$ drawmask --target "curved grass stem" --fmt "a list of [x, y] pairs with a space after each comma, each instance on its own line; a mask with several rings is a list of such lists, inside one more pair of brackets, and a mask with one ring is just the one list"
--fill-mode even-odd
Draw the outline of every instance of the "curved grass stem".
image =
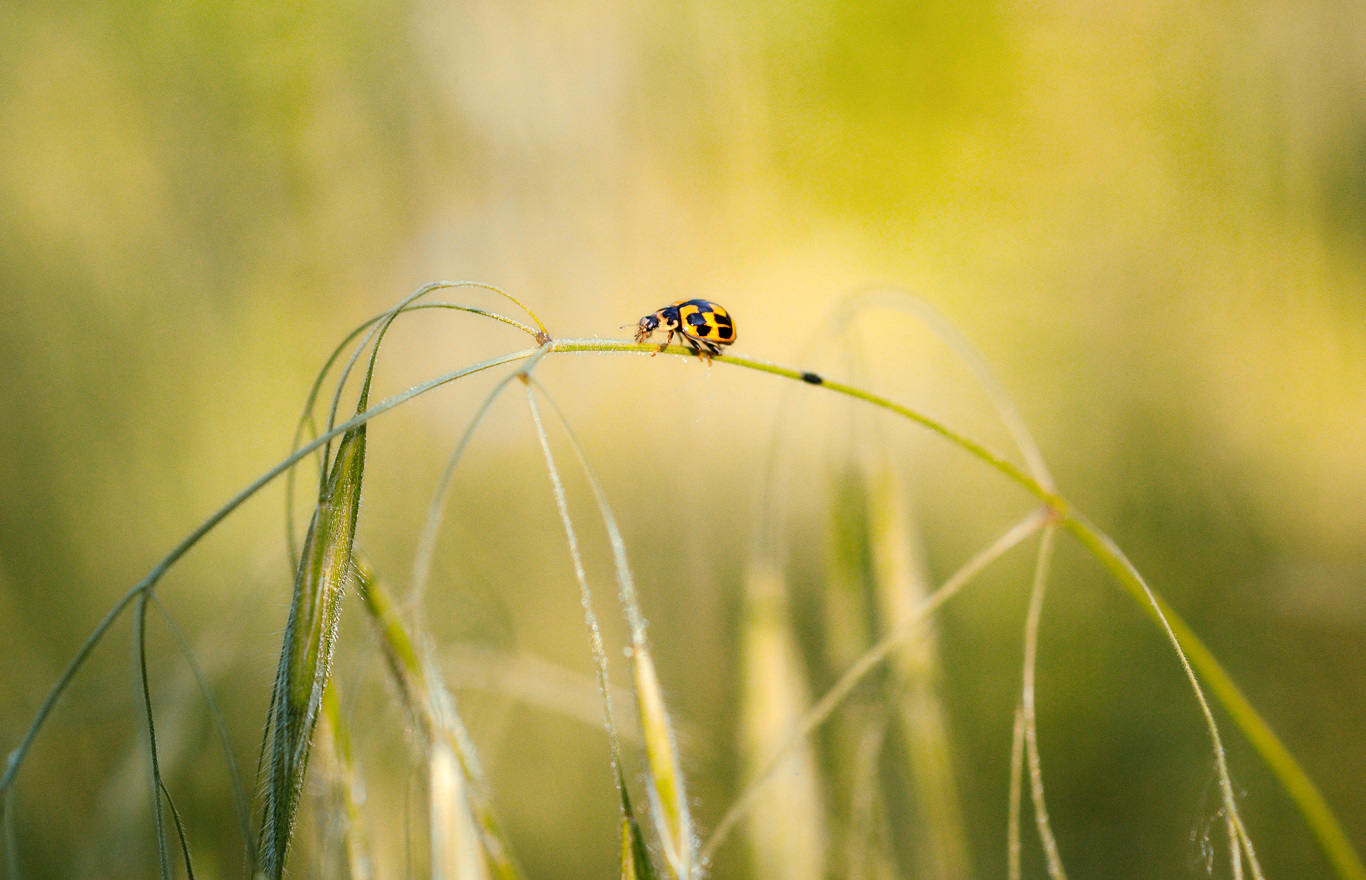
[[1039, 632], [1048, 571], [1056, 527], [1050, 523], [1044, 527], [1039, 549], [1025, 627], [1024, 646], [1023, 679], [1020, 703], [1031, 796], [1039, 839], [1045, 855], [1048, 872], [1052, 880], [1066, 880], [1066, 875], [1046, 807], [1042, 767], [1038, 749], [1035, 703], [1035, 678]]
[[[1340, 880], [1366, 880], [1366, 866], [1314, 782], [1245, 696], [1213, 654], [1177, 613], [1149, 587], [1111, 538], [1072, 509], [1066, 498], [1044, 485], [1019, 466], [937, 420], [871, 392], [788, 367], [733, 355], [712, 357], [713, 363], [726, 363], [819, 386], [864, 401], [927, 428], [994, 469], [1052, 509], [1056, 525], [1072, 534], [1112, 575], [1136, 603], [1162, 628], [1175, 648], [1198, 701], [1216, 754], [1223, 800], [1233, 818], [1229, 828], [1236, 837], [1240, 821], [1221, 737], [1200, 683], [1201, 678], [1291, 798]], [[556, 352], [661, 352], [692, 358], [695, 354], [682, 346], [641, 345], [623, 340], [587, 339], [559, 339], [552, 342]]]

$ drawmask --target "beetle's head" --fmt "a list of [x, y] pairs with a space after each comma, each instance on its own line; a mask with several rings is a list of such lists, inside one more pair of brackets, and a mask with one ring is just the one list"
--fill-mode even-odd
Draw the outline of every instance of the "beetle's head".
[[635, 336], [635, 340], [638, 344], [644, 342], [660, 325], [660, 319], [657, 312], [643, 317], [639, 322]]

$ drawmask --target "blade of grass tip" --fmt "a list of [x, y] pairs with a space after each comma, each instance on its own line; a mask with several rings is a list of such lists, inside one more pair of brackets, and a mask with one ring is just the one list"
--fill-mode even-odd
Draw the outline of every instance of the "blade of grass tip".
[[148, 598], [145, 592], [139, 599], [135, 616], [135, 643], [141, 691], [145, 713], [150, 754], [150, 805], [153, 813], [158, 852], [161, 880], [170, 880], [168, 850], [161, 807], [160, 792], [162, 785], [159, 766], [159, 759], [146, 656], [146, 612]]
[[[315, 377], [296, 427], [291, 446], [291, 452], [298, 449], [307, 430], [311, 428], [316, 432], [313, 411], [324, 380], [341, 354], [351, 342], [363, 332], [383, 319], [390, 312], [385, 312], [368, 319], [350, 332], [333, 350]], [[455, 310], [473, 314], [505, 323], [535, 337], [536, 332], [525, 325], [494, 312], [454, 303], [442, 302], [438, 303], [420, 303], [407, 306], [403, 311], [408, 312], [432, 309]], [[294, 517], [295, 471], [291, 470], [286, 477], [285, 499], [286, 513], [286, 538], [289, 557], [294, 568], [298, 563], [297, 541], [293, 529]], [[450, 288], [459, 284], [448, 284]]]
[[332, 874], [356, 880], [372, 880], [374, 873], [362, 822], [361, 803], [365, 799], [364, 786], [352, 749], [349, 728], [341, 711], [341, 702], [336, 681], [332, 681], [324, 691], [321, 723], [325, 732], [325, 738], [330, 745], [331, 769], [330, 801], [338, 813], [334, 821], [340, 840], [344, 870]]
[[488, 876], [479, 836], [470, 813], [464, 789], [464, 774], [453, 751], [446, 743], [439, 741], [433, 745], [429, 764], [431, 875], [434, 880], [485, 880]]
[[1037, 743], [1037, 730], [1035, 704], [1035, 676], [1039, 630], [1048, 571], [1056, 526], [1051, 523], [1044, 528], [1040, 545], [1025, 627], [1022, 696], [1021, 703], [1024, 722], [1024, 735], [1032, 801], [1038, 834], [1046, 859], [1047, 869], [1052, 880], [1067, 880], [1055, 837], [1047, 814], [1042, 768]]
[[488, 394], [466, 428], [450, 457], [433, 493], [414, 556], [411, 596], [411, 605], [420, 611], [423, 606], [446, 500], [455, 471], [476, 431], [498, 398], [512, 380], [535, 366], [551, 349], [543, 345], [521, 368], [500, 380]]
[[238, 816], [249, 873], [254, 872], [254, 852], [251, 846], [251, 818], [243, 781], [234, 754], [225, 721], [207, 680], [183, 632], [166, 606], [155, 593], [151, 591], [150, 599], [162, 616], [190, 670], [205, 701], [216, 736], [223, 751]]
[[[757, 774], [771, 753], [782, 748], [787, 731], [799, 722], [811, 702], [796, 638], [792, 628], [782, 576], [774, 566], [761, 563], [752, 566], [748, 576], [741, 636], [741, 756], [749, 777]], [[826, 876], [827, 822], [820, 784], [821, 774], [811, 747], [792, 748], [749, 814], [746, 830], [754, 865], [763, 876], [777, 880], [820, 880]]]
[[648, 766], [647, 781], [657, 828], [666, 858], [678, 880], [690, 880], [699, 861], [695, 854], [696, 845], [676, 743], [652, 657], [645, 642], [632, 646], [634, 681]]
[[752, 805], [757, 793], [791, 750], [820, 726], [864, 678], [874, 669], [909, 635], [915, 632], [920, 622], [949, 600], [986, 567], [1043, 526], [1048, 516], [1044, 510], [1036, 510], [1014, 525], [945, 581], [939, 588], [916, 607], [915, 611], [860, 657], [795, 726], [783, 745], [765, 765], [763, 770], [747, 786], [744, 792], [728, 810], [701, 851], [701, 859], [707, 864], [733, 827]]
[[647, 848], [640, 825], [635, 816], [624, 777], [618, 767], [616, 781], [620, 797], [622, 813], [621, 818], [621, 880], [656, 880], [656, 873]]
[[[946, 711], [939, 694], [940, 663], [933, 622], [925, 620], [914, 637], [905, 639], [891, 661], [896, 690], [894, 699], [908, 774], [914, 785], [924, 832], [924, 863], [927, 877], [961, 880], [971, 875], [971, 865], [953, 763], [953, 751]], [[868, 523], [873, 579], [882, 616], [891, 626], [906, 616], [930, 594], [929, 578], [902, 483], [886, 446], [882, 446], [881, 461], [871, 466], [867, 478]]]
[[186, 870], [187, 880], [194, 880], [195, 875], [188, 845], [187, 837], [181, 816], [164, 782], [159, 781], [160, 789], [165, 798], [172, 815], [173, 822], [182, 852]]
[[425, 662], [396, 611], [391, 597], [364, 560], [356, 559], [359, 591], [368, 615], [378, 632], [388, 667], [412, 717], [431, 745], [442, 743], [454, 753], [465, 775], [464, 791], [480, 834], [489, 868], [498, 880], [521, 880], [523, 874], [514, 857], [510, 843], [494, 811], [473, 743], [455, 709], [455, 702], [442, 682], [439, 669], [433, 663]]
[[1024, 747], [1024, 718], [1022, 705], [1017, 704], [1014, 718], [1011, 755], [1007, 838], [1008, 880], [1021, 880], [1021, 858], [1022, 850], [1021, 829]]
[[527, 401], [546, 464], [557, 508], [566, 536], [590, 641], [598, 684], [600, 690], [610, 747], [610, 758], [615, 779], [621, 780], [621, 747], [613, 710], [607, 660], [599, 624], [593, 607], [591, 591], [587, 579], [565, 492], [536, 401], [535, 391], [528, 380], [526, 384]]
[[277, 674], [279, 698], [271, 722], [270, 753], [258, 863], [268, 877], [278, 880], [282, 876], [308, 760], [312, 736], [330, 673], [345, 585], [349, 577], [364, 467], [366, 431], [363, 425], [346, 434], [339, 445], [326, 490], [305, 539]]
[[447, 373], [420, 383], [379, 403], [313, 440], [271, 468], [221, 506], [168, 552], [143, 578], [114, 603], [77, 650], [45, 697], [18, 746], [8, 756], [4, 774], [0, 778], [0, 793], [9, 792], [25, 758], [56, 704], [98, 643], [127, 608], [145, 592], [154, 586], [169, 569], [225, 518], [272, 481], [331, 440], [366, 424], [372, 419], [413, 399], [451, 382], [488, 369], [531, 357], [538, 349], [523, 349]]
[[[631, 631], [634, 686], [648, 769], [647, 778], [653, 818], [669, 864], [679, 880], [690, 880], [697, 867], [701, 865], [695, 854], [696, 844], [673, 726], [667, 711], [646, 637], [646, 624], [639, 606], [621, 532], [600, 484], [571, 425], [552, 397], [546, 394], [546, 398], [562, 423], [590, 487], [609, 537], [622, 605]], [[547, 442], [542, 441], [553, 483], [559, 483]], [[538, 384], [528, 375], [528, 384]]]

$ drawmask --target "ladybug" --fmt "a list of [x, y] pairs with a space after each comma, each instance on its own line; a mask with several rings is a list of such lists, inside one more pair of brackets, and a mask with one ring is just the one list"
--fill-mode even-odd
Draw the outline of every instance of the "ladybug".
[[701, 299], [694, 299], [674, 303], [640, 319], [635, 336], [636, 343], [643, 343], [658, 328], [666, 333], [665, 343], [659, 347], [661, 352], [673, 339], [675, 334], [701, 358], [708, 362], [712, 356], [721, 354], [722, 347], [734, 343], [736, 336], [733, 320], [725, 309], [717, 303]]

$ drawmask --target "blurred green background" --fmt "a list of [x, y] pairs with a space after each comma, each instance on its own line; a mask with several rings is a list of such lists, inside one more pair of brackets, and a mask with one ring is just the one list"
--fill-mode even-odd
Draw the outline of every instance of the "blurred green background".
[[[1361, 2], [800, 3], [268, 3], [243, 0], [27, 4], [0, 4], [0, 717], [0, 750], [12, 749], [54, 678], [107, 607], [214, 508], [282, 457], [313, 372], [350, 327], [428, 280], [477, 278], [526, 300], [557, 336], [610, 335], [671, 300], [706, 295], [735, 314], [741, 354], [794, 363], [840, 296], [869, 283], [896, 283], [934, 303], [985, 351], [1038, 435], [1063, 492], [1114, 538], [1211, 646], [1320, 785], [1358, 848], [1366, 847], [1366, 31]], [[782, 514], [798, 535], [818, 526], [828, 480], [849, 457], [848, 406], [746, 371], [665, 359], [555, 356], [540, 373], [581, 434], [623, 521], [703, 827], [735, 797], [736, 629], [770, 438], [785, 394], [784, 446], [798, 463]], [[589, 675], [587, 643], [563, 541], [525, 408], [515, 397], [498, 406], [457, 481], [429, 613], [519, 853], [533, 876], [591, 877], [615, 872], [614, 802], [602, 730], [462, 679], [457, 645], [534, 656]], [[1064, 542], [1046, 611], [1040, 673], [1040, 738], [1059, 843], [1074, 877], [1206, 876], [1198, 842], [1217, 811], [1212, 762], [1194, 703], [1163, 639], [1076, 548]], [[93, 655], [20, 775], [15, 826], [25, 877], [144, 876], [155, 868], [127, 622]], [[161, 590], [212, 677], [249, 778], [289, 599], [280, 489], [275, 486], [227, 522], [166, 579]], [[1006, 779], [1030, 554], [1021, 552], [944, 612], [940, 625], [945, 691], [976, 875], [1004, 876]], [[472, 380], [374, 423], [359, 542], [400, 593], [440, 462], [491, 380]], [[171, 786], [189, 823], [200, 876], [237, 877], [241, 852], [221, 755], [165, 626], [152, 623], [152, 662]], [[1016, 490], [911, 427], [886, 426], [921, 515], [930, 568], [942, 579], [1027, 506]], [[353, 604], [337, 669], [370, 783], [370, 830], [380, 861], [402, 877], [408, 805], [423, 800], [402, 746], [411, 741]], [[881, 313], [863, 322], [876, 387], [1005, 449], [1009, 443], [961, 368], [910, 322]], [[396, 329], [376, 378], [382, 393], [523, 344], [515, 333], [428, 311]], [[1326, 877], [1328, 868], [1291, 805], [1231, 727], [1233, 771], [1269, 877]], [[569, 480], [611, 644], [621, 644], [608, 559], [581, 480]], [[821, 539], [792, 541], [797, 607], [818, 606]], [[718, 863], [718, 876], [755, 876], [733, 843]], [[801, 365], [848, 366], [828, 351]], [[498, 308], [491, 295], [444, 296]]]

